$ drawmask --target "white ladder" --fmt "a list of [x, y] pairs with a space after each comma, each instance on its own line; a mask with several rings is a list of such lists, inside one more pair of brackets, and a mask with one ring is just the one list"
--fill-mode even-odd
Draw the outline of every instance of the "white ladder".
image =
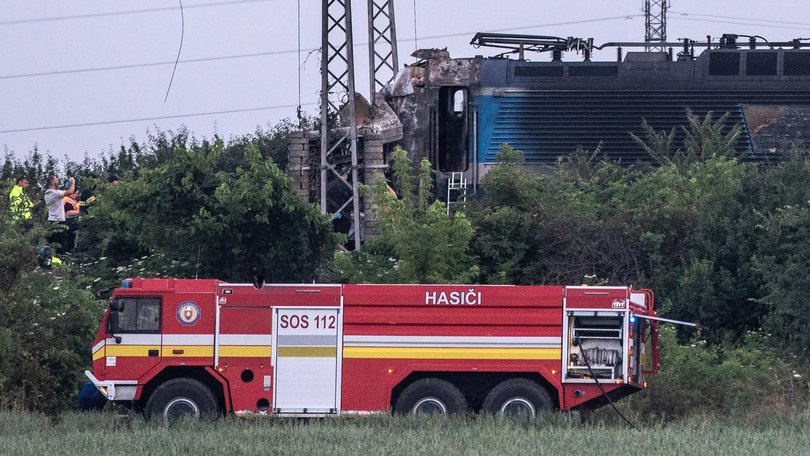
[[[467, 181], [463, 172], [452, 172], [448, 181], [447, 194], [447, 214], [450, 215], [451, 204], [455, 204], [466, 203], [467, 189]], [[454, 194], [458, 196], [453, 201], [452, 197]]]

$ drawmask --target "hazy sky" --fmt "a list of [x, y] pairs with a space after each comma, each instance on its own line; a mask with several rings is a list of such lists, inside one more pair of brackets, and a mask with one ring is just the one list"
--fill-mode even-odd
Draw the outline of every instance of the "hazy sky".
[[[59, 158], [81, 159], [86, 153], [93, 158], [134, 138], [142, 143], [154, 129], [173, 130], [184, 124], [198, 137], [241, 135], [288, 117], [294, 118], [299, 100], [299, 66], [301, 79], [300, 102], [309, 114], [318, 114], [319, 54], [306, 55], [320, 45], [321, 1], [300, 1], [300, 61], [299, 56], [298, 1], [288, 0], [183, 0], [185, 27], [182, 52], [167, 101], [163, 103], [180, 43], [181, 18], [178, 0], [92, 1], [0, 0], [0, 144], [21, 159], [35, 146]], [[488, 49], [473, 49], [468, 43], [477, 30], [594, 38], [595, 42], [643, 40], [642, 0], [563, 2], [558, 1], [404, 0], [395, 2], [401, 65], [414, 60], [408, 56], [417, 47], [447, 47], [453, 57], [494, 54]], [[810, 36], [810, 8], [806, 1], [790, 0], [765, 2], [672, 0], [668, 17], [668, 38], [688, 37], [697, 39], [729, 33], [760, 35], [774, 41]], [[367, 96], [367, 1], [353, 1], [357, 90]], [[547, 55], [528, 56], [539, 61]], [[613, 59], [614, 51], [602, 59]]]

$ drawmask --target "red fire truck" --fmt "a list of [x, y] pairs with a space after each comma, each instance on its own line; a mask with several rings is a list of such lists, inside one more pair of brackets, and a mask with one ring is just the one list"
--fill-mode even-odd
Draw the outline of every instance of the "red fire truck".
[[463, 413], [467, 411], [533, 415], [541, 410], [593, 408], [646, 387], [645, 375], [658, 371], [658, 336], [652, 291], [620, 287], [506, 286], [480, 285], [267, 285], [260, 287], [209, 280], [153, 279], [127, 279], [115, 290], [92, 347], [93, 369], [85, 373], [108, 400], [129, 402], [147, 416], [168, 421], [182, 415], [257, 414], [300, 416], [382, 412], [409, 413]]

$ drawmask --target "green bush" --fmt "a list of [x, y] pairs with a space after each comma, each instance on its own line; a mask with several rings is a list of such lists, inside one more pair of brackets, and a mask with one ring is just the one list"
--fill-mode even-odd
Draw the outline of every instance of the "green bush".
[[667, 420], [698, 415], [715, 415], [727, 417], [734, 421], [748, 424], [790, 415], [807, 407], [810, 394], [810, 386], [804, 373], [800, 372], [777, 353], [765, 347], [769, 344], [768, 336], [758, 333], [748, 333], [743, 345], [719, 344], [710, 346], [699, 340], [683, 345], [677, 343], [674, 330], [665, 326], [662, 330], [662, 356], [660, 373], [650, 379], [648, 389], [627, 403], [636, 415], [646, 420], [662, 419]]
[[5, 207], [0, 203], [0, 267], [3, 276], [0, 282], [0, 377], [0, 409], [59, 411], [69, 406], [83, 377], [82, 372], [90, 365], [90, 347], [97, 327], [103, 304], [81, 286], [69, 270], [49, 271], [38, 268], [35, 259], [35, 251], [48, 229], [35, 220], [25, 226], [9, 219]]

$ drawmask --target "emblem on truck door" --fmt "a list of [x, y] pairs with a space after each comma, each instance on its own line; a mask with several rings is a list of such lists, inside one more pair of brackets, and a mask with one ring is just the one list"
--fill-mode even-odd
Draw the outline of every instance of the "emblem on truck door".
[[184, 301], [178, 306], [176, 315], [179, 323], [185, 326], [193, 326], [199, 321], [201, 313], [199, 306], [195, 302], [189, 301]]

